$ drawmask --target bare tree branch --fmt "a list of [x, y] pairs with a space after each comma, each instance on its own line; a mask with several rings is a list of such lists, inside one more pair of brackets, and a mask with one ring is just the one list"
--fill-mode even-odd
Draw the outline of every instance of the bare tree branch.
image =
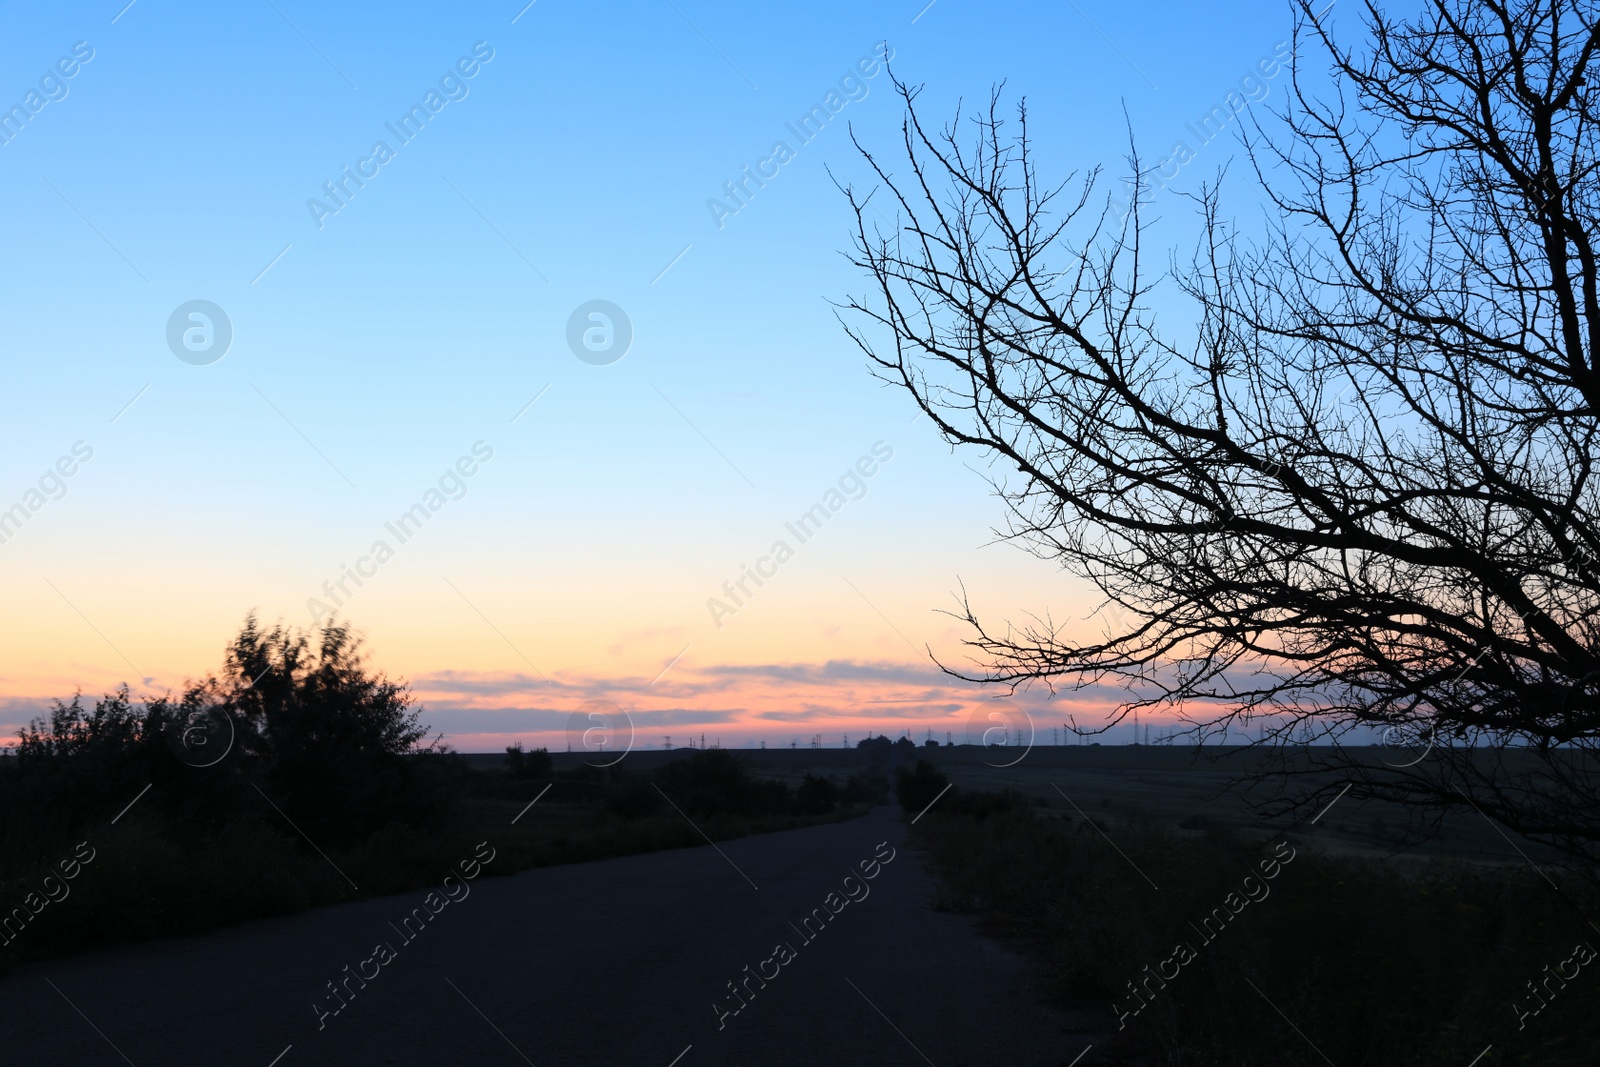
[[[906, 390], [953, 445], [976, 447], [1016, 478], [996, 478], [1014, 539], [1094, 584], [1133, 621], [1095, 644], [1069, 640], [1048, 620], [996, 634], [962, 604], [979, 667], [962, 673], [994, 684], [1080, 687], [1112, 680], [1129, 688], [1112, 722], [1140, 707], [1173, 706], [1201, 732], [1265, 717], [1280, 740], [1316, 732], [1363, 793], [1439, 809], [1466, 804], [1591, 866], [1600, 855], [1600, 531], [1593, 469], [1600, 409], [1600, 264], [1597, 260], [1596, 16], [1579, 0], [1431, 0], [1409, 21], [1366, 5], [1367, 42], [1359, 52], [1340, 46], [1302, 3], [1294, 50], [1325, 56], [1333, 90], [1319, 98], [1296, 59], [1282, 111], [1249, 123], [1243, 147], [1273, 211], [1265, 236], [1247, 238], [1223, 217], [1215, 187], [1195, 196], [1204, 234], [1189, 261], [1155, 274], [1147, 268], [1140, 194], [1120, 219], [1096, 172], [1048, 185], [1033, 169], [1025, 103], [1008, 119], [998, 90], [981, 113], [932, 131], [919, 118], [915, 89], [896, 81], [907, 111], [895, 165], [857, 145], [899, 218], [887, 234], [868, 216], [867, 197], [845, 189], [856, 215], [854, 258], [872, 288], [846, 305], [846, 329], [883, 380]], [[1410, 768], [1378, 763], [1343, 746], [1376, 729], [1429, 738], [1430, 755]], [[1190, 320], [1156, 319], [1184, 300]]]

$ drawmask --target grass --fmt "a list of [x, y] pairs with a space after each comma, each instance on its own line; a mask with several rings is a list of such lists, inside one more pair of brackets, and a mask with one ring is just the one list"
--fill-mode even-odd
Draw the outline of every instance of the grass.
[[[1518, 1010], [1539, 1006], [1525, 983], [1542, 980], [1582, 942], [1600, 947], [1600, 936], [1587, 920], [1594, 898], [1574, 885], [1563, 898], [1532, 868], [1484, 868], [1449, 859], [1391, 860], [1326, 854], [1302, 837], [1248, 837], [1228, 830], [1189, 834], [1142, 822], [1053, 818], [1022, 808], [981, 816], [933, 811], [913, 829], [940, 878], [936, 908], [977, 912], [989, 933], [1024, 941], [1041, 961], [1051, 997], [1065, 1005], [1100, 999], [1117, 1037], [1100, 1051], [1124, 1062], [1226, 1067], [1359, 1067], [1394, 1064], [1466, 1066], [1492, 1045], [1477, 1065], [1589, 1065], [1600, 1057], [1600, 959], [1555, 990], [1548, 1007], [1519, 1023]], [[1275, 857], [1279, 841], [1294, 855], [1264, 882], [1260, 864]], [[1220, 906], [1228, 918], [1207, 928], [1209, 941], [1195, 929]], [[1244, 878], [1255, 874], [1250, 891], [1259, 901], [1244, 898]], [[1181, 943], [1194, 951], [1187, 963], [1175, 951]], [[1227, 906], [1229, 892], [1240, 902], [1236, 916]], [[1137, 1000], [1130, 982], [1150, 991]]]

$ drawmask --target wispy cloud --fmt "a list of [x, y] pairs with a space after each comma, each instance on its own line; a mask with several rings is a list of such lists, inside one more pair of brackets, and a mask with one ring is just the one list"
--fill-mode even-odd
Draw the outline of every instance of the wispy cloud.
[[[880, 731], [895, 736], [903, 731], [965, 734], [969, 719], [1001, 696], [1028, 711], [1044, 731], [1073, 717], [1082, 726], [1098, 725], [1125, 694], [1119, 687], [1099, 686], [1060, 692], [1053, 698], [1041, 690], [1012, 695], [952, 678], [925, 662], [836, 659], [819, 662], [696, 663], [688, 656], [654, 686], [649, 674], [609, 675], [600, 672], [558, 671], [548, 681], [528, 671], [438, 671], [411, 677], [412, 691], [424, 707], [423, 720], [459, 751], [491, 751], [517, 740], [532, 747], [565, 748], [570, 717], [587, 701], [608, 700], [631, 715], [640, 747], [657, 747], [667, 734], [715, 732], [726, 745], [744, 745], [762, 738], [787, 741], [789, 735], [823, 733], [826, 745]], [[0, 698], [0, 744], [9, 743], [20, 726], [48, 710], [48, 698]]]
[[[415, 691], [427, 704], [427, 719], [457, 748], [470, 751], [497, 748], [502, 738], [561, 748], [569, 716], [586, 700], [609, 700], [631, 714], [642, 746], [654, 747], [677, 730], [717, 728], [725, 744], [744, 744], [756, 739], [822, 732], [828, 744], [874, 732], [965, 733], [967, 719], [1001, 694], [948, 676], [926, 663], [836, 659], [818, 663], [784, 662], [681, 664], [656, 686], [648, 676], [558, 673], [553, 686], [525, 673], [438, 672], [413, 679]], [[1043, 723], [1061, 722], [1067, 714], [1105, 709], [1108, 694], [1079, 691], [1050, 702], [1042, 692], [1013, 698]]]

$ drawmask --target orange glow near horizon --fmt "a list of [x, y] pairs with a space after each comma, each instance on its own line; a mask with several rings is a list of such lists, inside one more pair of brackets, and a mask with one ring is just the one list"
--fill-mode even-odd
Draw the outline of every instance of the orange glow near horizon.
[[[816, 734], [828, 748], [872, 734], [957, 740], [995, 727], [986, 715], [1009, 706], [1017, 728], [1032, 720], [1036, 743], [1049, 743], [1069, 722], [1090, 730], [1105, 727], [1121, 693], [1106, 687], [1060, 691], [1052, 700], [1040, 689], [1004, 700], [1005, 692], [945, 676], [924, 651], [953, 666], [970, 669], [963, 626], [929, 607], [949, 603], [949, 589], [889, 572], [772, 584], [750, 608], [716, 626], [704, 608], [705, 588], [679, 582], [666, 591], [642, 588], [630, 604], [614, 588], [590, 589], [575, 581], [539, 589], [537, 595], [463, 567], [448, 581], [436, 577], [367, 588], [351, 609], [371, 666], [409, 685], [433, 731], [458, 751], [494, 751], [514, 742], [561, 752], [569, 746], [568, 721], [590, 701], [609, 701], [631, 717], [636, 747], [680, 746], [690, 736], [730, 746], [808, 744]], [[220, 670], [225, 646], [243, 622], [242, 592], [186, 587], [163, 602], [153, 576], [133, 576], [135, 594], [112, 597], [90, 582], [12, 583], [17, 610], [0, 623], [0, 645], [10, 652], [0, 677], [0, 745], [13, 744], [19, 726], [79, 691], [88, 702], [126, 682], [136, 699], [181, 691], [186, 683]], [[261, 623], [307, 627], [291, 584], [257, 600]], [[1011, 594], [984, 606], [993, 618], [1017, 611], [1019, 580], [995, 584]], [[1099, 621], [1081, 620], [1061, 632], [1093, 637]], [[1107, 742], [1131, 741], [1130, 727], [1117, 727]], [[1035, 560], [1014, 576], [1034, 575]]]
[[[601, 678], [566, 670], [545, 678], [527, 672], [446, 670], [416, 676], [407, 681], [424, 723], [450, 747], [460, 752], [496, 752], [513, 743], [554, 751], [583, 750], [586, 736], [603, 739], [609, 750], [699, 746], [702, 740], [728, 748], [810, 746], [817, 737], [822, 747], [837, 748], [874, 735], [966, 743], [993, 743], [1003, 734], [1006, 744], [1076, 744], [1070, 725], [1089, 730], [1105, 727], [1117, 704], [1108, 690], [1062, 691], [1049, 701], [1034, 693], [1005, 698], [1004, 693], [950, 678], [928, 663], [834, 660], [821, 663], [673, 665], [656, 677]], [[13, 745], [18, 726], [46, 709], [53, 696], [35, 700], [9, 698], [0, 709], [0, 745]], [[1133, 740], [1127, 724], [1102, 737], [1084, 737], [1114, 744]], [[1175, 720], [1142, 715], [1141, 722], [1160, 732], [1174, 725]], [[86, 704], [111, 687], [83, 689]], [[132, 686], [135, 697], [155, 696], [167, 690], [148, 692]]]

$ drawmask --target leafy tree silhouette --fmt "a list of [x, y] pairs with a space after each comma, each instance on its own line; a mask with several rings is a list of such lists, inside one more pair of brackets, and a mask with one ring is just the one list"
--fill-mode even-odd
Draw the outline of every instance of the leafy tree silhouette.
[[530, 752], [524, 751], [522, 744], [518, 742], [506, 748], [506, 762], [507, 774], [511, 779], [549, 779], [554, 777], [553, 761], [546, 748], [535, 749]]
[[[174, 813], [220, 818], [263, 810], [258, 788], [306, 835], [320, 844], [353, 841], [394, 821], [417, 822], [444, 807], [440, 778], [421, 756], [443, 754], [441, 743], [422, 744], [428, 732], [405, 686], [367, 668], [358, 636], [346, 625], [331, 624], [312, 634], [278, 625], [264, 630], [252, 612], [229, 645], [221, 674], [187, 686], [180, 697], [149, 698], [139, 710], [125, 685], [86, 709], [80, 693], [20, 730], [16, 762], [3, 784], [12, 804], [52, 812], [52, 823], [69, 830], [121, 803], [148, 784], [161, 786], [150, 802]], [[172, 738], [199, 716], [230, 720], [218, 740], [218, 757], [201, 768], [184, 759]]]
[[240, 758], [259, 768], [263, 789], [299, 828], [314, 839], [347, 840], [363, 836], [392, 821], [419, 821], [443, 798], [423, 769], [406, 756], [444, 751], [440, 741], [422, 745], [428, 731], [405, 685], [367, 667], [359, 638], [347, 625], [332, 622], [314, 634], [277, 625], [263, 630], [252, 612], [228, 649], [222, 678], [208, 678], [203, 689], [236, 720]]

